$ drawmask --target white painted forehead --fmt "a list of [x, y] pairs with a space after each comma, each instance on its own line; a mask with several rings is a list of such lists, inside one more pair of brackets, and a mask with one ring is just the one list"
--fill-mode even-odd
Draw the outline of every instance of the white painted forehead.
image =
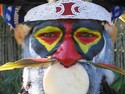
[[29, 10], [25, 16], [24, 22], [25, 21], [29, 21], [46, 20], [63, 19], [91, 19], [95, 20], [106, 21], [111, 22], [111, 13], [110, 13], [104, 8], [103, 7], [93, 3], [89, 2], [82, 1], [78, 0], [77, 1], [75, 0], [68, 0], [66, 1], [59, 1], [51, 3], [47, 3], [42, 5], [40, 5], [31, 9], [32, 10]]

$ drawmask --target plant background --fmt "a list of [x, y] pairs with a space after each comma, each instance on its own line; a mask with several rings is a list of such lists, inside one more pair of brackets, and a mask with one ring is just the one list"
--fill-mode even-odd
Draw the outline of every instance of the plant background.
[[[0, 15], [0, 65], [1, 65], [9, 61], [14, 61], [20, 58], [21, 58], [21, 47], [17, 45], [17, 44], [14, 38], [13, 31], [11, 31], [9, 27], [4, 23], [2, 18]], [[22, 71], [21, 73], [22, 70], [21, 69], [19, 70], [15, 69], [17, 70], [7, 71], [0, 72], [0, 94], [18, 94], [19, 91], [21, 87], [21, 81], [22, 83], [21, 75]]]

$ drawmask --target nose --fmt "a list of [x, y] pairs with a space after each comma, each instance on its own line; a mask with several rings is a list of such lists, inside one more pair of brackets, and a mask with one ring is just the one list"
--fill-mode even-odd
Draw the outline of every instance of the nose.
[[74, 44], [73, 40], [70, 35], [68, 36], [69, 35], [65, 36], [64, 40], [63, 41], [57, 51], [57, 52], [54, 53], [53, 57], [55, 58], [62, 64], [66, 67], [70, 67], [72, 65], [78, 60], [82, 58], [82, 57], [77, 51]]

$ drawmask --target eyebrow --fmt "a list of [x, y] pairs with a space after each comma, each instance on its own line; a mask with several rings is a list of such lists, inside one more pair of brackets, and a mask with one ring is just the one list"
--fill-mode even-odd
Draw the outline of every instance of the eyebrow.
[[36, 30], [34, 31], [36, 31], [42, 28], [49, 26], [57, 27], [61, 29], [63, 31], [65, 31], [65, 29], [62, 23], [58, 21], [45, 21], [43, 24], [43, 22], [38, 24], [34, 27], [36, 27]]
[[84, 27], [82, 28], [87, 28], [91, 30], [101, 31], [100, 32], [103, 30], [103, 25], [102, 27], [101, 22], [95, 21], [88, 21], [84, 20], [82, 21], [76, 21], [73, 25], [73, 31], [75, 31], [79, 28]]

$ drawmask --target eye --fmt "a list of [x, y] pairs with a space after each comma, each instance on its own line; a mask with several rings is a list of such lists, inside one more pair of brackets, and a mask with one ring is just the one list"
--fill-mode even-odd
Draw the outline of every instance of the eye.
[[[33, 36], [35, 37], [33, 38], [36, 38], [39, 42], [45, 46], [47, 47], [45, 48], [48, 48], [49, 51], [49, 47], [51, 49], [54, 47], [52, 45], [57, 45], [55, 44], [59, 42], [58, 41], [62, 38], [63, 32], [60, 28], [51, 26], [47, 26], [45, 27], [40, 29], [36, 31], [35, 32]], [[51, 45], [52, 47], [49, 46]]]
[[56, 32], [51, 32], [47, 33], [44, 33], [37, 35], [42, 38], [42, 37], [47, 38], [55, 38], [59, 36], [60, 35]]
[[97, 34], [86, 32], [78, 32], [77, 31], [76, 36], [80, 41], [81, 42], [84, 44], [88, 44], [95, 41], [99, 36]]
[[90, 38], [98, 36], [96, 35], [91, 33], [85, 32], [78, 32], [76, 35], [76, 36], [81, 38], [85, 38], [89, 39]]
[[90, 38], [95, 36], [94, 35], [90, 33], [84, 32], [82, 34], [82, 32], [78, 34], [78, 37]]
[[[61, 32], [55, 31], [51, 32], [43, 33], [39, 33], [37, 36], [38, 40], [42, 41], [41, 40], [42, 40], [47, 43], [50, 44], [54, 43], [57, 39], [58, 40], [61, 34]], [[40, 42], [42, 43], [44, 42]]]

